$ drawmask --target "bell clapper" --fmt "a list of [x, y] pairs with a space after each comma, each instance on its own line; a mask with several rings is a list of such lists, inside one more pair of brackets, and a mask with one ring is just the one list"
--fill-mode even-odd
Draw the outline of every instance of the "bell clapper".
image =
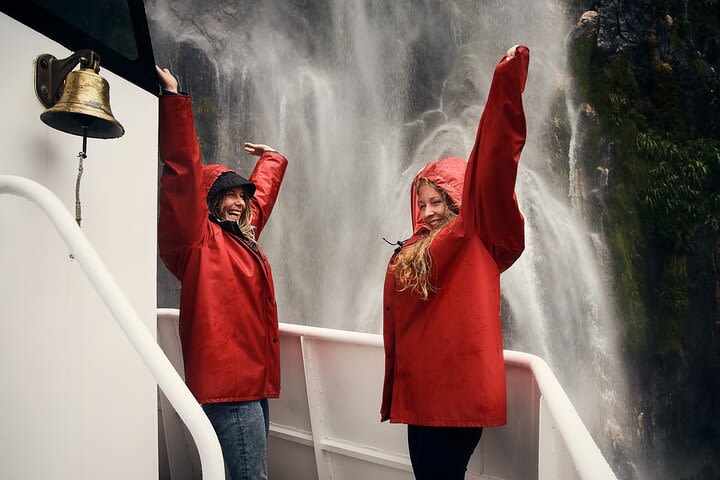
[[80, 184], [81, 178], [83, 171], [83, 160], [87, 158], [87, 133], [88, 127], [83, 125], [83, 136], [82, 151], [78, 153], [79, 161], [78, 174], [76, 182], [76, 200], [75, 204], [76, 220], [78, 226], [81, 226], [81, 213], [80, 190]]

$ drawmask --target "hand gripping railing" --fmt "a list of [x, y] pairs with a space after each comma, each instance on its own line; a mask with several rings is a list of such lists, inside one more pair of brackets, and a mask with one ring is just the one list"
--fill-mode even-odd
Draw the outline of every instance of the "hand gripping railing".
[[155, 340], [116, 283], [88, 240], [66, 208], [54, 194], [42, 185], [23, 177], [0, 175], [0, 194], [9, 194], [26, 198], [36, 204], [46, 215], [72, 252], [78, 263], [156, 380], [158, 384], [190, 431], [197, 446], [202, 465], [202, 473], [205, 480], [225, 480], [223, 457], [218, 439], [207, 417]]

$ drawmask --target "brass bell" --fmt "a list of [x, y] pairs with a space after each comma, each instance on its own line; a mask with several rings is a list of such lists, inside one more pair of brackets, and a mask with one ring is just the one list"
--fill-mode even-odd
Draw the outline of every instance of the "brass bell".
[[[124, 135], [124, 128], [113, 116], [109, 101], [109, 84], [99, 73], [99, 59], [93, 51], [83, 56], [79, 51], [76, 59], [57, 60], [51, 56], [38, 58], [38, 69], [47, 68], [48, 84], [55, 84], [54, 92], [63, 88], [61, 75], [66, 72], [58, 71], [72, 69], [79, 59], [81, 66], [79, 70], [66, 73], [64, 88], [60, 97], [55, 104], [40, 115], [42, 121], [51, 127], [64, 132], [81, 136], [85, 134], [84, 127], [86, 127], [86, 136], [93, 138], [116, 138]], [[57, 94], [40, 85], [37, 91], [46, 93], [45, 104], [55, 99], [50, 97]], [[53, 70], [53, 59], [57, 65]]]

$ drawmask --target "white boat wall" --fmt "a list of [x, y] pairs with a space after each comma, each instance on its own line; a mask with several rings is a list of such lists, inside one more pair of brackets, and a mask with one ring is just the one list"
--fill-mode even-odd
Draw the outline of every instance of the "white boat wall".
[[[0, 270], [3, 274], [0, 289], [0, 386], [0, 479], [157, 479], [157, 384], [120, 329], [45, 214], [36, 205], [16, 195], [0, 195]], [[89, 139], [81, 187], [82, 229], [149, 331], [156, 332], [157, 98], [101, 66], [101, 74], [109, 83], [113, 113], [126, 129], [124, 137], [112, 140]], [[49, 189], [73, 213], [81, 137], [60, 133], [41, 122], [39, 115], [45, 110], [34, 93], [34, 59], [45, 52], [62, 59], [73, 52], [0, 12], [0, 50], [5, 67], [0, 95], [4, 116], [0, 137], [3, 151], [0, 174], [30, 178]]]
[[[269, 477], [274, 480], [400, 480], [413, 478], [408, 455], [405, 426], [379, 422], [379, 409], [384, 368], [384, 353], [381, 335], [286, 324], [281, 324], [281, 358], [282, 386], [280, 399], [270, 401], [271, 428], [269, 454]], [[508, 423], [505, 427], [486, 428], [469, 466], [466, 479], [541, 480], [615, 480], [615, 476], [555, 377], [542, 359], [525, 353], [504, 351], [507, 374]], [[161, 395], [161, 413], [163, 425], [160, 464], [169, 480], [199, 480], [199, 467], [192, 441], [167, 401]], [[182, 357], [177, 327], [178, 310], [160, 308], [158, 318], [158, 340], [177, 369], [182, 373]]]

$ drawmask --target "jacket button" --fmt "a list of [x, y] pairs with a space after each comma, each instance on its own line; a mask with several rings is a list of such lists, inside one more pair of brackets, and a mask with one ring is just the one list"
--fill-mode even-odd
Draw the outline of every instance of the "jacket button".
[[269, 302], [272, 302], [273, 299], [272, 296], [268, 296], [267, 298]]
[[273, 338], [272, 341], [273, 343], [277, 343], [278, 341], [278, 339], [277, 338]]
[[386, 311], [390, 311], [390, 306], [386, 306], [385, 309]]

